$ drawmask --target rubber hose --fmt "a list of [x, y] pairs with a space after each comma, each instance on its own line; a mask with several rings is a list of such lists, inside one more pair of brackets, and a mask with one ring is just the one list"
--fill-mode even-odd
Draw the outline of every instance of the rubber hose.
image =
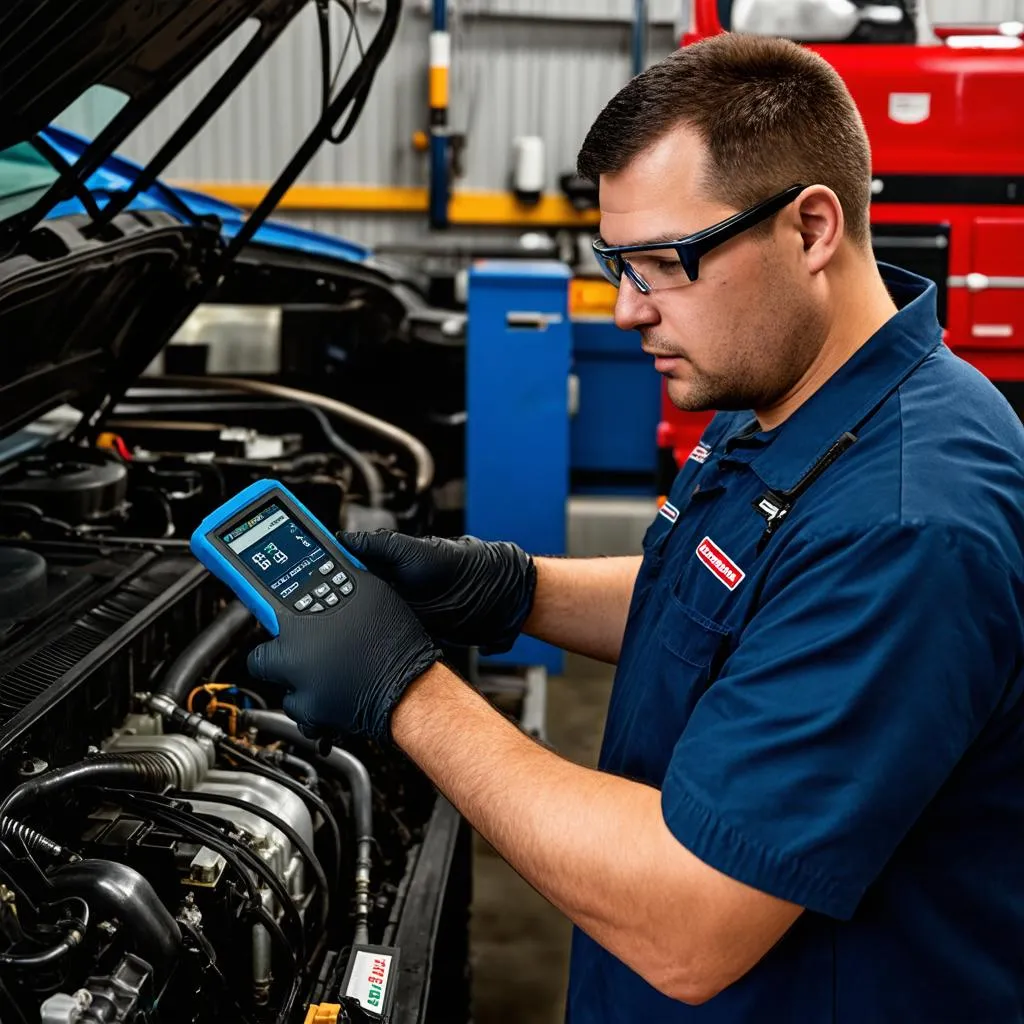
[[171, 375], [163, 378], [168, 384], [207, 388], [227, 387], [246, 392], [271, 395], [287, 400], [320, 408], [345, 420], [388, 439], [408, 451], [416, 466], [415, 493], [421, 494], [427, 491], [433, 483], [435, 472], [434, 460], [426, 446], [414, 436], [394, 425], [371, 415], [357, 408], [328, 397], [305, 391], [271, 383], [230, 377], [212, 377], [208, 378]]
[[66, 955], [81, 942], [83, 935], [77, 928], [68, 932], [62, 941], [55, 946], [38, 953], [28, 954], [20, 954], [0, 953], [0, 965], [5, 965], [23, 967], [37, 967], [49, 965]]
[[118, 919], [124, 933], [131, 938], [132, 948], [151, 965], [158, 983], [169, 977], [180, 957], [182, 942], [179, 926], [150, 883], [142, 874], [125, 864], [101, 859], [86, 859], [53, 872], [50, 878], [55, 892], [84, 898], [95, 914], [104, 919]]
[[[360, 760], [342, 748], [335, 746], [327, 756], [320, 759], [345, 777], [351, 792], [357, 835], [373, 838], [372, 812], [372, 786], [369, 772]], [[276, 739], [284, 741], [315, 754], [317, 750], [317, 742], [306, 738], [292, 720], [280, 712], [253, 709], [243, 712], [241, 717], [244, 724], [253, 726]]]
[[158, 692], [168, 697], [180, 706], [184, 706], [190, 691], [194, 688], [201, 676], [222, 654], [230, 642], [243, 630], [251, 626], [253, 621], [251, 614], [239, 601], [231, 601], [215, 620], [197, 635], [178, 656], [165, 673]]
[[317, 787], [319, 780], [318, 774], [312, 764], [285, 751], [278, 750], [260, 751], [257, 756], [262, 760], [277, 767], [288, 767], [301, 776], [301, 780], [304, 785], [312, 789]]
[[67, 788], [83, 784], [121, 788], [143, 788], [157, 790], [177, 784], [177, 774], [173, 761], [161, 752], [128, 752], [121, 754], [108, 754], [51, 771], [20, 785], [11, 792], [0, 808], [0, 817], [11, 816], [20, 808], [43, 799], [50, 799]]
[[344, 749], [334, 746], [326, 757], [319, 754], [317, 741], [308, 739], [302, 733], [297, 724], [284, 714], [270, 711], [252, 710], [243, 713], [243, 722], [271, 736], [307, 750], [344, 776], [349, 786], [356, 827], [357, 849], [355, 877], [356, 923], [354, 940], [357, 945], [368, 943], [369, 897], [372, 862], [373, 832], [372, 813], [372, 785], [368, 771], [360, 760]]

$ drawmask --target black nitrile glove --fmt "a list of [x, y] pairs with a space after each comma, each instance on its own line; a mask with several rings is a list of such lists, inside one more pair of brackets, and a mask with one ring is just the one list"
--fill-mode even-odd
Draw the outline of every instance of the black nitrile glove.
[[536, 569], [532, 558], [512, 542], [487, 542], [471, 537], [445, 539], [433, 537], [415, 538], [380, 529], [371, 533], [345, 533], [338, 535], [343, 545], [365, 563], [370, 570], [391, 584], [417, 615], [431, 635], [448, 645], [481, 647], [486, 654], [501, 653], [512, 647], [531, 611], [536, 584]]
[[308, 735], [338, 734], [366, 736], [384, 744], [390, 740], [390, 716], [409, 685], [441, 658], [441, 653], [411, 610], [387, 584], [369, 573], [358, 573], [355, 593], [343, 606], [329, 614], [282, 614], [279, 637], [257, 646], [248, 657], [249, 673], [255, 678], [286, 686], [290, 692], [283, 698], [284, 709]]

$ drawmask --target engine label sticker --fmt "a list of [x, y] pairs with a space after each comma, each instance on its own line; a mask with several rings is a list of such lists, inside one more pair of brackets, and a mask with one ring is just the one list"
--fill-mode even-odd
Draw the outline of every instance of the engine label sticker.
[[696, 553], [699, 559], [717, 579], [731, 591], [735, 590], [745, 577], [745, 573], [709, 537], [705, 537], [697, 548]]
[[888, 107], [890, 120], [900, 124], [921, 124], [930, 117], [931, 99], [931, 93], [890, 93]]
[[354, 964], [346, 991], [346, 997], [356, 999], [362, 1008], [378, 1014], [382, 1013], [385, 1007], [385, 998], [390, 977], [393, 956], [381, 953], [360, 951], [355, 954]]

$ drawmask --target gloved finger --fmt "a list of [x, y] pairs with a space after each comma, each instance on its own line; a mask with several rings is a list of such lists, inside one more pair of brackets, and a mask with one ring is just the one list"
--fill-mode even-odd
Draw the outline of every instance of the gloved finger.
[[285, 695], [282, 702], [283, 710], [298, 726], [303, 735], [309, 738], [315, 738], [322, 732], [322, 728], [310, 718], [307, 710], [305, 696], [294, 690]]
[[247, 657], [247, 668], [251, 678], [281, 684], [287, 683], [279, 655], [280, 647], [279, 642], [275, 639], [261, 644], [254, 648]]
[[396, 535], [393, 531], [381, 529], [373, 532], [360, 531], [339, 533], [338, 538], [343, 546], [362, 561], [370, 571], [388, 581], [401, 566], [404, 560], [403, 554], [394, 541]]

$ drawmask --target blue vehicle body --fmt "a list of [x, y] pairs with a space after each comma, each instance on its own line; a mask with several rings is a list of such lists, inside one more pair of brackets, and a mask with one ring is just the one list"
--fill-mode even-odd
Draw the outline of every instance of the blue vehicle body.
[[[365, 263], [373, 257], [370, 250], [349, 241], [307, 230], [278, 221], [267, 220], [257, 230], [254, 237], [256, 243], [359, 264]], [[173, 189], [158, 180], [131, 202], [128, 209], [158, 209], [180, 216], [180, 202], [184, 202], [195, 214], [216, 216], [221, 221], [221, 234], [226, 239], [233, 238], [244, 222], [247, 216], [243, 210], [204, 194], [185, 189]], [[102, 207], [107, 194], [125, 191], [136, 180], [142, 169], [139, 165], [125, 158], [115, 155], [108, 158], [88, 180], [87, 187]], [[89, 144], [89, 140], [77, 134], [51, 125], [40, 134], [70, 164], [75, 164]], [[84, 212], [82, 205], [76, 198], [58, 204], [49, 212], [48, 219]]]

